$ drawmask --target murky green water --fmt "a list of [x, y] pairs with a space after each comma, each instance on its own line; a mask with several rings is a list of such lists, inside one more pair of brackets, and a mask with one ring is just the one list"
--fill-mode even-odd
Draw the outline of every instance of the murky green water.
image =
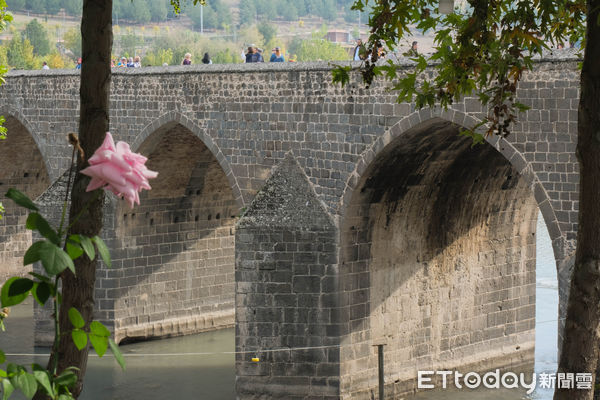
[[[110, 354], [100, 358], [94, 356], [90, 357], [81, 400], [150, 400], [193, 399], [230, 400], [235, 398], [234, 381], [235, 383], [234, 354], [223, 354], [234, 350], [234, 329], [224, 329], [190, 336], [143, 342], [120, 346], [126, 359], [127, 369], [124, 373]], [[7, 353], [48, 353], [48, 348], [33, 349], [33, 338], [32, 303], [30, 299], [25, 305], [13, 308], [7, 324], [7, 331], [0, 337], [0, 347]], [[31, 363], [35, 357], [35, 362], [46, 365], [47, 356], [28, 356], [8, 356], [10, 361], [25, 364]], [[200, 354], [196, 353], [222, 353], [220, 354]]]
[[[235, 398], [235, 387], [234, 354], [228, 354], [234, 350], [234, 329], [227, 329], [190, 336], [144, 342], [122, 346], [127, 365], [127, 371], [123, 373], [109, 354], [103, 358], [91, 357], [89, 363], [81, 400], [230, 400]], [[540, 215], [538, 226], [536, 325], [536, 351], [535, 373], [556, 371], [557, 315], [558, 296], [555, 267], [550, 240]], [[14, 307], [7, 323], [7, 332], [0, 334], [0, 347], [8, 353], [34, 353], [33, 338], [32, 303], [30, 299], [24, 306]], [[423, 392], [410, 399], [453, 400], [513, 400], [522, 399], [551, 400], [552, 391], [539, 389], [531, 396], [526, 396], [524, 391], [495, 390], [479, 391], [462, 390], [458, 392], [451, 391]], [[32, 362], [34, 356], [8, 357], [11, 361], [27, 364]], [[45, 357], [37, 356], [36, 362], [45, 365]], [[199, 355], [190, 353], [221, 353]], [[47, 353], [47, 349], [39, 349], [39, 352]]]

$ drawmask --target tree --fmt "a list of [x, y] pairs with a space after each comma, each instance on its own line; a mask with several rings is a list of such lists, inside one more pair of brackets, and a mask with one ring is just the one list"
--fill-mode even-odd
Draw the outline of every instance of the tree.
[[121, 35], [120, 40], [122, 51], [129, 56], [133, 57], [136, 53], [136, 48], [140, 46], [143, 42], [143, 38], [136, 35], [133, 31], [128, 28], [126, 35]]
[[240, 0], [239, 10], [240, 8], [239, 15], [240, 19], [239, 24], [240, 26], [245, 25], [250, 25], [254, 24], [257, 12], [256, 7], [253, 0]]
[[323, 3], [322, 15], [325, 20], [331, 21], [335, 20], [337, 16], [337, 12], [336, 5], [335, 6], [334, 0], [324, 0]]
[[73, 53], [74, 57], [77, 58], [81, 57], [82, 39], [81, 33], [79, 29], [75, 28], [71, 28], [66, 32], [63, 37], [65, 48], [69, 50]]
[[25, 9], [25, 4], [26, 4], [25, 0], [12, 0], [10, 5], [9, 8], [10, 10], [15, 11], [19, 11]]
[[54, 51], [48, 55], [48, 62], [47, 60], [48, 66], [52, 69], [62, 69], [66, 68], [66, 67], [70, 61], [65, 59], [57, 50]]
[[290, 46], [290, 53], [295, 52], [297, 55], [299, 61], [315, 61], [346, 60], [349, 58], [348, 53], [344, 48], [337, 44], [320, 38], [313, 37], [312, 39], [302, 40], [298, 47], [292, 51], [292, 46]]
[[147, 4], [145, 1], [137, 1], [139, 2], [131, 3], [134, 10], [133, 15], [133, 19], [136, 23], [143, 24], [150, 22], [151, 18], [151, 14]]
[[232, 17], [230, 9], [225, 3], [220, 0], [212, 0], [207, 6], [214, 11], [217, 17], [218, 21], [218, 26], [219, 28], [223, 27], [227, 25], [231, 25], [232, 21]]
[[[98, 196], [92, 192], [86, 192], [86, 187], [90, 179], [79, 172], [88, 166], [88, 159], [102, 143], [109, 126], [109, 96], [111, 76], [110, 66], [112, 42], [112, 0], [99, 1], [84, 0], [81, 23], [82, 49], [83, 64], [81, 69], [80, 98], [79, 141], [85, 155], [77, 164], [77, 173], [72, 188], [69, 222], [73, 224], [69, 233], [74, 234], [85, 234], [91, 237], [98, 235], [102, 228], [103, 205], [104, 195]], [[70, 333], [73, 328], [68, 316], [69, 309], [73, 307], [80, 311], [86, 326], [92, 321], [94, 306], [94, 289], [97, 260], [91, 260], [87, 257], [81, 257], [75, 260], [76, 276], [67, 269], [62, 273], [63, 296], [59, 315], [61, 332]], [[58, 351], [51, 354], [49, 365], [58, 357], [59, 372], [73, 366], [77, 367], [78, 382], [73, 392], [75, 399], [81, 393], [87, 362], [87, 348], [83, 351], [78, 350], [69, 334], [63, 334], [60, 339]], [[36, 399], [45, 397], [38, 392]], [[81, 218], [76, 217], [82, 212]]]
[[50, 51], [50, 44], [48, 39], [48, 35], [45, 29], [37, 20], [38, 19], [34, 19], [27, 24], [23, 33], [23, 38], [28, 39], [33, 46], [33, 50], [34, 54], [39, 56], [43, 56], [47, 55]]
[[151, 16], [151, 20], [154, 22], [162, 22], [166, 20], [168, 10], [167, 5], [165, 0], [150, 0], [149, 5], [150, 12]]
[[[111, 75], [112, 23], [112, 0], [99, 1], [93, 0], [83, 0], [81, 27], [83, 61], [81, 70], [79, 136], [79, 142], [86, 156], [78, 161], [76, 171], [80, 171], [89, 165], [88, 159], [101, 144], [109, 127], [109, 100]], [[71, 367], [77, 367], [78, 382], [72, 393], [76, 399], [81, 392], [87, 364], [88, 350], [79, 351], [73, 342], [70, 333], [73, 328], [68, 316], [68, 309], [74, 308], [80, 311], [86, 327], [92, 322], [94, 303], [94, 290], [97, 262], [86, 257], [80, 257], [75, 262], [76, 275], [67, 270], [62, 275], [63, 296], [59, 314], [61, 335], [58, 350], [51, 353], [48, 365], [58, 359], [59, 372]], [[90, 178], [77, 172], [73, 186], [69, 216], [70, 234], [82, 233], [89, 237], [98, 235], [102, 227], [103, 207], [103, 195], [97, 196], [92, 192], [85, 192]], [[180, 5], [178, 0], [170, 0], [173, 7], [179, 12]], [[40, 391], [35, 395], [36, 400], [45, 400], [45, 396]], [[193, 0], [195, 4], [203, 0]]]
[[158, 49], [154, 51], [150, 51], [145, 55], [144, 59], [144, 63], [154, 66], [162, 66], [164, 63], [171, 64], [173, 63], [173, 53], [171, 49]]
[[[508, 135], [519, 111], [526, 109], [515, 97], [518, 83], [524, 72], [532, 68], [532, 57], [539, 55], [551, 45], [582, 42], [585, 47], [581, 72], [577, 154], [580, 170], [579, 220], [577, 236], [577, 245], [569, 295], [564, 336], [558, 369], [560, 373], [594, 373], [598, 364], [598, 330], [600, 326], [600, 218], [600, 136], [598, 132], [600, 119], [600, 0], [561, 0], [555, 1], [533, 0], [469, 0], [467, 9], [444, 15], [438, 13], [438, 0], [422, 0], [402, 1], [374, 0], [370, 19], [371, 35], [368, 45], [373, 61], [377, 61], [377, 45], [384, 41], [390, 49], [410, 32], [411, 25], [426, 32], [431, 30], [435, 33], [436, 53], [428, 59], [421, 55], [414, 58], [417, 63], [412, 73], [398, 74], [397, 67], [390, 63], [381, 66], [367, 61], [362, 70], [363, 77], [368, 84], [380, 73], [391, 79], [396, 79], [392, 87], [399, 91], [398, 101], [416, 102], [417, 107], [440, 105], [444, 108], [474, 92], [489, 111], [484, 123], [488, 124], [487, 134]], [[591, 390], [557, 389], [553, 399], [593, 399], [593, 385]], [[348, 81], [348, 68], [337, 68], [334, 72], [334, 81]], [[424, 75], [428, 62], [433, 60], [436, 73], [433, 78]], [[477, 144], [485, 139], [473, 129], [467, 132]], [[364, 11], [366, 1], [357, 0], [352, 8]]]
[[26, 0], [26, 8], [32, 12], [41, 14], [45, 13], [45, 1], [43, 0]]
[[258, 25], [258, 29], [259, 33], [263, 36], [265, 45], [269, 43], [276, 35], [277, 33], [277, 29], [272, 25], [268, 23], [264, 22], [263, 22]]
[[8, 45], [7, 54], [8, 65], [16, 69], [33, 69], [35, 60], [34, 59], [33, 48], [28, 39], [22, 38], [15, 34]]
[[321, 0], [306, 0], [306, 4], [307, 12], [310, 15], [320, 15], [320, 13], [323, 7], [323, 1]]
[[70, 15], [77, 16], [81, 15], [82, 5], [82, 0], [65, 0], [64, 3], [64, 7], [66, 12]]
[[257, 12], [257, 15], [260, 20], [267, 20], [267, 21], [275, 19], [277, 17], [276, 8], [275, 4], [270, 0], [254, 0]]
[[61, 8], [60, 1], [58, 0], [46, 0], [45, 5], [46, 12], [49, 14], [54, 15], [58, 14]]
[[286, 0], [282, 0], [278, 5], [278, 13], [284, 20], [289, 21], [294, 21], [298, 19], [298, 10], [295, 5], [293, 1]]

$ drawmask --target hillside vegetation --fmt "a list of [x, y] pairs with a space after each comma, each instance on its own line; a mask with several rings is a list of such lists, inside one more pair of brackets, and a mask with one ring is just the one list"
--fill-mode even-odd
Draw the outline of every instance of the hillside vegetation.
[[[198, 62], [207, 51], [214, 63], [230, 63], [243, 62], [242, 51], [251, 43], [265, 49], [265, 57], [268, 61], [270, 47], [281, 46], [286, 60], [308, 61], [349, 59], [347, 48], [323, 40], [328, 28], [344, 28], [355, 36], [359, 36], [356, 27], [358, 12], [350, 9], [353, 0], [208, 0], [206, 6], [193, 6], [191, 2], [183, 2], [181, 13], [176, 16], [168, 0], [114, 0], [113, 5], [114, 58], [142, 56], [142, 65], [180, 64], [184, 54], [189, 52], [194, 55], [194, 62]], [[8, 9], [15, 14], [15, 21], [8, 29], [0, 47], [0, 64], [19, 69], [38, 69], [45, 60], [51, 68], [73, 68], [77, 58], [81, 56], [81, 40], [79, 28], [82, 0], [9, 0]]]

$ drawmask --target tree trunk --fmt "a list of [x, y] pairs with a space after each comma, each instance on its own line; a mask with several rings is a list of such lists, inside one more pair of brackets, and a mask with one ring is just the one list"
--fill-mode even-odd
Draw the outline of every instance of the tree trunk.
[[[70, 233], [79, 233], [91, 237], [100, 233], [102, 225], [104, 194], [98, 197], [92, 192], [85, 192], [90, 178], [78, 172], [88, 166], [88, 159], [102, 143], [109, 128], [109, 102], [111, 71], [112, 27], [112, 0], [84, 0], [81, 25], [82, 41], [82, 58], [80, 96], [79, 140], [86, 157], [78, 162], [71, 197], [71, 205], [69, 215], [70, 223], [87, 205], [88, 208], [71, 228]], [[63, 297], [59, 315], [61, 335], [58, 354], [51, 354], [49, 366], [53, 366], [54, 358], [58, 356], [58, 373], [71, 366], [79, 367], [79, 380], [72, 392], [75, 399], [81, 393], [84, 375], [86, 370], [89, 349], [79, 351], [74, 344], [70, 334], [72, 327], [68, 317], [68, 310], [73, 307], [80, 311], [88, 327], [93, 318], [94, 304], [94, 291], [97, 261], [91, 261], [84, 255], [75, 260], [76, 276], [66, 269], [62, 276]]]
[[[580, 170], [580, 192], [576, 258], [570, 287], [563, 344], [557, 373], [591, 373], [594, 377], [598, 360], [598, 330], [600, 323], [600, 213], [598, 209], [600, 202], [600, 27], [598, 23], [600, 8], [600, 0], [587, 0], [587, 11], [586, 46], [580, 84], [580, 100], [578, 114], [578, 136], [577, 153]], [[590, 390], [556, 388], [554, 400], [564, 400], [593, 399], [594, 384]]]

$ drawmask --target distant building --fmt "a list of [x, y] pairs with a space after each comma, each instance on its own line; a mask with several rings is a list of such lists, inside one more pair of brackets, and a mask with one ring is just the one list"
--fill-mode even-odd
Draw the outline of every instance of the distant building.
[[326, 35], [326, 39], [331, 42], [337, 43], [344, 44], [350, 43], [352, 40], [351, 35], [348, 31], [340, 30], [329, 30]]

